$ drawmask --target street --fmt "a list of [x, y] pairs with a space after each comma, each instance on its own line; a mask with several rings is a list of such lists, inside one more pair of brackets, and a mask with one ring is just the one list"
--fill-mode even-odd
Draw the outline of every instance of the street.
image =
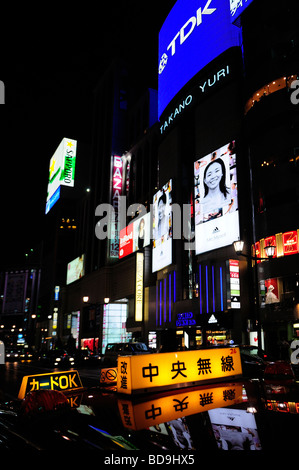
[[[22, 380], [23, 377], [27, 375], [44, 374], [48, 372], [61, 371], [66, 369], [53, 368], [42, 366], [37, 362], [22, 363], [16, 362], [6, 362], [6, 363], [3, 369], [0, 373], [0, 402], [17, 399]], [[70, 369], [78, 370], [83, 386], [90, 387], [98, 385], [100, 377], [100, 368], [96, 367], [92, 368], [84, 368], [79, 366]]]

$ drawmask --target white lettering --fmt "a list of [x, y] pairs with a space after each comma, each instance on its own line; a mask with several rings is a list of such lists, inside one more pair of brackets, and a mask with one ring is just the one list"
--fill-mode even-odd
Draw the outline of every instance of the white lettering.
[[179, 105], [180, 106], [176, 107], [174, 112], [172, 112], [164, 122], [160, 129], [162, 135], [165, 130], [182, 111], [192, 103], [193, 97], [192, 95], [188, 95]]
[[[213, 0], [208, 0], [206, 4], [202, 10], [201, 6], [196, 12], [196, 16], [191, 16], [180, 29], [169, 44], [166, 50], [171, 50], [172, 57], [176, 52], [176, 41], [180, 36], [180, 45], [182, 45], [186, 40], [191, 35], [197, 25], [198, 27], [202, 22], [202, 15], [210, 15], [216, 11], [216, 8], [208, 8]], [[161, 71], [161, 74], [163, 70], [164, 70], [166, 63]]]
[[[184, 44], [182, 43], [190, 36], [194, 29], [196, 25], [196, 19], [193, 15], [184, 25], [181, 29], [180, 32], [180, 44]], [[191, 23], [191, 27], [189, 31], [185, 35], [185, 30], [190, 23]]]
[[[225, 78], [230, 72], [228, 64], [226, 67], [221, 69], [210, 78], [201, 85], [199, 85], [199, 87], [203, 94], [209, 87], [213, 87], [219, 80], [220, 82], [221, 77]], [[208, 85], [208, 88], [206, 88], [206, 85]]]
[[199, 86], [201, 89], [204, 94], [204, 89], [207, 83], [206, 81], [204, 84], [205, 85], [199, 85]]

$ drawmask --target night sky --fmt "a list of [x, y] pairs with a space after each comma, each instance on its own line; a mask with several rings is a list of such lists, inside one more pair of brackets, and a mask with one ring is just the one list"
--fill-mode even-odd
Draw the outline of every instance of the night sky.
[[125, 57], [141, 77], [145, 77], [149, 87], [157, 88], [158, 42], [158, 33], [175, 0], [167, 0], [146, 2], [134, 0], [119, 0], [111, 2], [86, 2], [67, 4], [49, 2], [35, 3], [33, 7], [29, 2], [10, 6], [3, 17], [5, 25], [1, 32], [1, 61], [0, 78], [5, 84], [5, 105], [0, 107], [0, 150], [2, 168], [1, 175], [1, 242], [0, 271], [12, 264], [25, 261], [24, 253], [38, 242], [42, 236], [49, 163], [51, 157], [63, 137], [73, 138], [91, 144], [93, 89], [114, 56]]

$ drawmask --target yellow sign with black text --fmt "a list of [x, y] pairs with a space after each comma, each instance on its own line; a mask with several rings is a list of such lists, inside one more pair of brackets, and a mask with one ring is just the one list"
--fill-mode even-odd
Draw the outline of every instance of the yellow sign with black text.
[[212, 348], [178, 352], [118, 357], [117, 390], [119, 392], [127, 394], [139, 393], [164, 389], [178, 388], [180, 386], [186, 386], [195, 385], [208, 382], [222, 381], [228, 379], [239, 377], [242, 375], [242, 370], [240, 352], [238, 348]]
[[18, 398], [23, 399], [28, 392], [39, 390], [57, 390], [63, 392], [83, 388], [81, 380], [78, 371], [72, 370], [70, 371], [56, 372], [44, 374], [40, 374], [28, 376], [23, 377], [21, 386], [19, 391]]
[[118, 406], [123, 425], [129, 429], [138, 430], [184, 417], [212, 409], [224, 407], [242, 403], [244, 400], [242, 393], [243, 388], [242, 384], [229, 383], [224, 385], [208, 386], [203, 386], [183, 392], [170, 394], [166, 391], [167, 395], [157, 398], [152, 398], [142, 402], [134, 403], [130, 398], [118, 400]]

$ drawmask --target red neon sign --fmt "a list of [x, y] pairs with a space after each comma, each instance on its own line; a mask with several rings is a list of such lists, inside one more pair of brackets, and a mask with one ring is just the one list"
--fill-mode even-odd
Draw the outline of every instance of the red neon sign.
[[289, 231], [291, 232], [287, 232], [283, 233], [282, 237], [283, 245], [283, 249], [284, 255], [287, 255], [294, 254], [298, 253], [298, 236], [297, 231]]

